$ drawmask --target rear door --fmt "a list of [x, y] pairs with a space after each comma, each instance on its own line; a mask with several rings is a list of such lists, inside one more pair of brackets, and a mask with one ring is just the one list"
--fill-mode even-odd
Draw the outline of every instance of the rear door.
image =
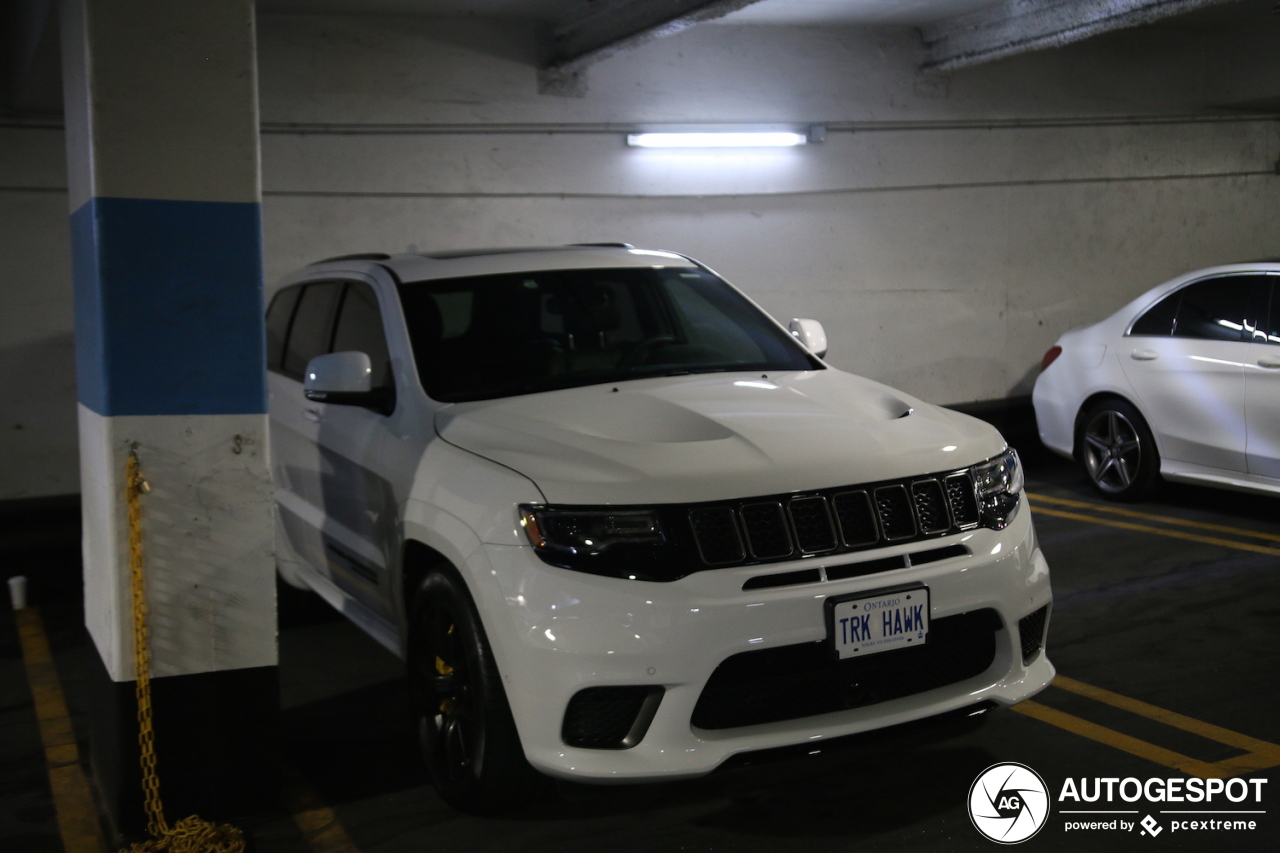
[[1163, 457], [1218, 469], [1241, 472], [1246, 470], [1246, 441], [1244, 367], [1251, 345], [1244, 329], [1257, 323], [1256, 308], [1260, 293], [1270, 287], [1266, 275], [1224, 275], [1193, 282], [1165, 298], [1136, 321], [1118, 358], [1150, 421], [1150, 427], [1158, 435]]
[[1269, 292], [1269, 310], [1263, 314], [1265, 319], [1252, 331], [1252, 341], [1244, 373], [1247, 432], [1247, 461], [1249, 474], [1280, 479], [1280, 275], [1267, 276], [1272, 283]]

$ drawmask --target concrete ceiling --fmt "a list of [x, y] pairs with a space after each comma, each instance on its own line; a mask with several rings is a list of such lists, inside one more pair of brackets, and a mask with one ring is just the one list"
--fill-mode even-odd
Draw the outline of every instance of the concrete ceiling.
[[[728, 14], [718, 21], [734, 24], [803, 25], [837, 24], [856, 25], [919, 25], [931, 23], [1000, 4], [1003, 0], [759, 0], [748, 7]], [[466, 16], [528, 19], [555, 22], [591, 6], [593, 0], [258, 0], [259, 11], [348, 13], [355, 14], [405, 14], [449, 17]]]
[[855, 25], [908, 25], [917, 26], [936, 22], [1001, 4], [1001, 0], [764, 0], [721, 19], [722, 23], [743, 24], [810, 25], [832, 24]]
[[[919, 29], [925, 50], [922, 70], [943, 72], [1034, 50], [1061, 46], [1113, 30], [1181, 17], [1201, 23], [1280, 11], [1275, 0], [258, 0], [258, 11], [494, 18], [541, 22], [547, 36], [543, 64], [539, 70], [540, 90], [548, 94], [581, 95], [585, 88], [584, 69], [613, 55], [701, 24], [853, 26], [909, 26]], [[55, 0], [8, 0], [0, 3], [0, 72], [0, 112], [54, 112], [60, 105]]]
[[257, 0], [258, 12], [288, 12], [360, 14], [411, 15], [446, 17], [459, 17], [463, 16], [541, 20], [550, 22], [561, 19], [575, 7], [581, 5], [580, 0]]
[[582, 94], [584, 84], [579, 75], [589, 66], [616, 54], [704, 23], [728, 24], [849, 26], [892, 25], [918, 27], [926, 49], [923, 71], [949, 71], [1029, 51], [1062, 46], [1114, 30], [1148, 24], [1214, 6], [1241, 6], [1240, 0], [259, 0], [260, 10], [494, 17], [529, 19], [546, 22], [549, 47], [540, 77], [540, 89], [547, 94]]

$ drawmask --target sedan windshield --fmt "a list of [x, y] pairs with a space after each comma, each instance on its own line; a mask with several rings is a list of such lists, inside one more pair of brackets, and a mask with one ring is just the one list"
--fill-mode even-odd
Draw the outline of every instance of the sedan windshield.
[[698, 268], [636, 268], [563, 270], [481, 276], [401, 284], [399, 292], [424, 390], [431, 398], [444, 402], [484, 399], [662, 375], [725, 371], [779, 371], [821, 369], [821, 364], [737, 292], [710, 273]]

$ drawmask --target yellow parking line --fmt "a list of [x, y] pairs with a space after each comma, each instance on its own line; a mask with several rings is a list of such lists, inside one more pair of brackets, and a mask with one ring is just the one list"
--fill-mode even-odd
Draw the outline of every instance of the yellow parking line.
[[1245, 735], [1060, 675], [1052, 682], [1054, 686], [1229, 746], [1244, 750], [1245, 754], [1214, 762], [1201, 761], [1102, 726], [1084, 719], [1029, 700], [1013, 706], [1013, 710], [1071, 732], [1154, 762], [1202, 778], [1229, 778], [1250, 772], [1280, 765], [1280, 746]]
[[1041, 507], [1033, 507], [1033, 513], [1080, 521], [1132, 531], [1148, 533], [1178, 539], [1268, 555], [1280, 556], [1280, 548], [1275, 548], [1213, 537], [1205, 536], [1169, 529], [1131, 523]]
[[1027, 493], [1028, 498], [1035, 502], [1046, 502], [1069, 507], [1105, 512], [1110, 514], [1171, 524], [1179, 526], [1208, 530], [1251, 538], [1280, 542], [1280, 534], [1269, 533], [1240, 528], [1142, 512], [1119, 506], [1059, 498], [1036, 493]]
[[15, 612], [25, 666], [44, 749], [58, 826], [66, 853], [107, 853], [106, 846], [92, 793], [82, 767], [73, 728], [38, 609], [29, 607]]
[[281, 768], [285, 804], [306, 841], [316, 853], [360, 853], [359, 849], [336, 816], [306, 779], [293, 767], [287, 765]]
[[1031, 699], [1012, 706], [1012, 710], [1076, 734], [1176, 770], [1202, 778], [1226, 778], [1229, 774], [1216, 766], [1146, 742], [1036, 702]]
[[1245, 735], [1097, 687], [1089, 685], [1059, 674], [1053, 682], [1055, 686], [1180, 729], [1220, 743], [1263, 756], [1276, 764], [1280, 764], [1280, 746]]

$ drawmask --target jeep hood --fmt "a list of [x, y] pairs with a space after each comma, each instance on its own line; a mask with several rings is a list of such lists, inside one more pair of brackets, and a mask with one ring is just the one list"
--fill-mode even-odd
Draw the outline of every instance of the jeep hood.
[[866, 379], [830, 369], [776, 374], [722, 373], [638, 380], [451, 405], [436, 413], [436, 432], [449, 443], [520, 472], [534, 481], [550, 504], [629, 504], [697, 502], [835, 487], [961, 468], [1000, 453], [1005, 444], [997, 431], [981, 421], [925, 403]]

